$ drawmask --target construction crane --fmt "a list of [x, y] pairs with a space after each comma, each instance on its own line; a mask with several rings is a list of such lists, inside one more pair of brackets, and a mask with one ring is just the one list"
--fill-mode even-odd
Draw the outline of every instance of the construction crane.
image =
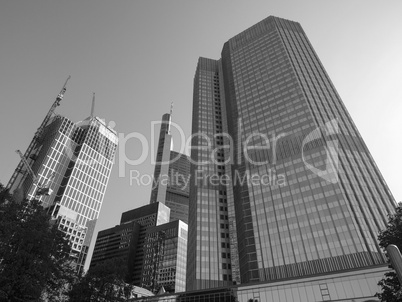
[[[39, 142], [42, 136], [44, 128], [46, 127], [49, 121], [52, 117], [57, 106], [59, 106], [61, 101], [63, 100], [64, 95], [66, 91], [66, 87], [67, 83], [71, 76], [69, 76], [65, 82], [60, 92], [57, 96], [55, 101], [52, 105], [50, 109], [42, 122], [40, 126], [37, 130], [34, 136], [25, 153], [21, 158], [20, 162], [15, 170], [6, 187], [11, 193], [11, 188], [15, 185], [18, 175], [24, 171], [23, 169], [24, 165], [27, 167], [28, 171], [31, 170], [29, 164], [26, 159], [29, 158], [35, 160], [37, 155], [32, 152], [39, 146]], [[23, 180], [21, 178], [21, 183]]]
[[50, 183], [52, 182], [55, 177], [55, 173], [54, 171], [51, 175], [43, 185], [39, 187], [37, 191], [37, 195], [43, 195], [50, 196], [53, 192], [53, 191], [50, 187]]
[[16, 150], [16, 153], [18, 153], [21, 159], [21, 161], [26, 168], [28, 172], [31, 176], [33, 180], [33, 184], [37, 186], [37, 187], [36, 191], [34, 195], [37, 196], [41, 196], [45, 195], [46, 196], [50, 196], [53, 192], [53, 190], [49, 188], [49, 182], [53, 180], [55, 176], [55, 175], [54, 171], [52, 174], [43, 185], [42, 185], [38, 183], [39, 179], [39, 178], [34, 172], [30, 166], [26, 159], [20, 150]]

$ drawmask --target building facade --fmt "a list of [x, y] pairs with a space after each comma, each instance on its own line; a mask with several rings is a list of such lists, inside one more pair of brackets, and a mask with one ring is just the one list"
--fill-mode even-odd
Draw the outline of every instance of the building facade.
[[152, 189], [150, 203], [157, 202], [161, 202], [165, 204], [171, 209], [170, 216], [170, 221], [181, 220], [188, 224], [189, 191], [190, 169], [190, 162], [188, 156], [171, 150], [172, 136], [170, 132], [171, 124], [171, 114], [165, 113], [162, 118], [155, 164], [154, 177], [155, 181]]
[[144, 247], [144, 261], [142, 275], [142, 286], [150, 290], [155, 293], [159, 292], [162, 287], [167, 292], [171, 293], [184, 292], [186, 288], [186, 270], [187, 248], [187, 238], [188, 228], [187, 224], [179, 220], [175, 220], [162, 225], [152, 227], [147, 230]]
[[91, 261], [90, 268], [95, 266], [107, 260], [115, 258], [122, 258], [127, 261], [128, 272], [127, 281], [137, 286], [142, 287], [142, 279], [144, 256], [146, 252], [144, 249], [145, 239], [148, 229], [157, 226], [165, 224], [169, 222], [170, 213], [170, 209], [161, 203], [153, 203], [122, 213], [120, 223], [121, 224], [109, 229], [103, 230], [98, 233]]
[[98, 232], [97, 238], [91, 260], [90, 269], [101, 263], [102, 263], [110, 259], [122, 258], [128, 263], [130, 255], [135, 255], [138, 245], [138, 241], [141, 225], [133, 221], [132, 221]]
[[[26, 162], [37, 178], [34, 182], [33, 176], [27, 174], [27, 168], [20, 164], [10, 181], [8, 186], [12, 192], [30, 200], [34, 198], [39, 199], [52, 216], [59, 224], [59, 228], [63, 230], [71, 240], [71, 256], [76, 262], [78, 272], [82, 269], [85, 263], [94, 228], [99, 215], [109, 179], [118, 142], [116, 132], [107, 127], [103, 120], [96, 117], [90, 117], [80, 123], [75, 123], [64, 117], [57, 115], [50, 118], [33, 141], [32, 146], [25, 158]], [[45, 189], [49, 192], [38, 196], [38, 191]]]
[[142, 279], [144, 262], [144, 258], [147, 252], [144, 248], [147, 231], [150, 228], [168, 223], [170, 216], [170, 209], [160, 202], [147, 205], [123, 213], [121, 217], [120, 225], [134, 222], [140, 225], [139, 231], [135, 238], [131, 241], [131, 249], [129, 250], [128, 263], [129, 278], [128, 281], [135, 285], [149, 289], [143, 286]]
[[117, 258], [122, 258], [127, 262], [128, 274], [126, 281], [155, 293], [157, 293], [163, 287], [166, 292], [179, 292], [185, 290], [186, 274], [187, 236], [188, 229], [187, 224], [179, 220], [170, 221], [170, 210], [164, 203], [156, 202], [123, 213], [121, 217], [120, 225], [99, 232], [96, 241], [90, 267], [90, 269], [101, 263], [110, 259]]
[[170, 221], [181, 220], [186, 223], [188, 223], [189, 196], [190, 182], [190, 162], [188, 156], [174, 151], [170, 151], [170, 160], [168, 173], [169, 179], [166, 189], [166, 193], [165, 204], [171, 209], [170, 216]]
[[191, 159], [196, 163], [190, 168], [192, 180], [190, 190], [188, 265], [187, 290], [226, 286], [238, 278], [241, 283], [268, 282], [374, 268], [386, 264], [386, 259], [376, 240], [378, 232], [385, 227], [388, 213], [394, 212], [395, 202], [383, 178], [328, 75], [299, 23], [271, 16], [225, 42], [219, 61], [200, 57], [194, 79], [193, 118], [192, 129], [193, 137]]
[[128, 301], [149, 302], [203, 302], [207, 301], [222, 302], [322, 302], [326, 301], [339, 302], [375, 302], [379, 300], [373, 297], [378, 290], [377, 284], [387, 270], [383, 268], [374, 268], [367, 270], [363, 273], [354, 271], [327, 275], [278, 281], [249, 284], [245, 284], [220, 288], [200, 290], [174, 294], [169, 294], [131, 299]]
[[168, 177], [170, 158], [170, 153], [172, 141], [172, 135], [170, 134], [171, 120], [171, 114], [166, 113], [162, 117], [161, 126], [159, 136], [156, 158], [155, 162], [154, 179], [156, 183], [152, 188], [150, 200], [150, 203], [159, 202], [165, 203], [166, 198], [166, 194]]

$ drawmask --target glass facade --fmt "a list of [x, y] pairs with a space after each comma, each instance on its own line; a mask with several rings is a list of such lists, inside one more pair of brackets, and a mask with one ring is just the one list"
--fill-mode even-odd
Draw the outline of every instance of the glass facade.
[[291, 302], [321, 302], [325, 301], [354, 302], [373, 302], [378, 301], [374, 296], [377, 290], [377, 282], [387, 270], [383, 268], [372, 268], [363, 270], [306, 278], [300, 278], [283, 281], [261, 283], [228, 287], [216, 289], [199, 290], [195, 291], [170, 295], [160, 295], [152, 297], [145, 297], [128, 300], [130, 301], [155, 302], [157, 301], [164, 302]]
[[182, 221], [178, 220], [169, 222], [170, 218], [170, 210], [164, 203], [156, 202], [123, 213], [121, 217], [120, 225], [99, 232], [97, 238], [91, 262], [91, 268], [104, 261], [115, 258], [123, 258], [127, 263], [128, 270], [129, 274], [126, 281], [157, 294], [157, 292], [163, 287], [166, 292], [181, 292], [185, 290], [186, 274], [187, 241], [188, 225]]
[[[204, 180], [222, 173], [229, 181], [224, 188], [209, 181], [201, 183], [193, 182], [190, 190], [188, 272], [188, 290], [220, 286], [225, 274], [231, 275], [239, 268], [241, 283], [272, 281], [381, 265], [387, 262], [376, 240], [378, 232], [385, 227], [387, 214], [394, 211], [395, 202], [388, 188], [358, 131], [302, 28], [298, 23], [274, 17], [268, 17], [225, 43], [220, 61], [200, 58], [194, 80], [193, 134], [200, 133], [193, 138], [191, 158], [196, 162], [191, 168], [191, 177]], [[231, 247], [232, 271], [219, 270], [228, 258], [225, 233], [219, 229], [234, 212], [235, 218], [229, 225]], [[219, 136], [220, 129], [227, 130], [228, 136]]]
[[91, 260], [90, 269], [99, 264], [107, 260], [117, 258], [122, 258], [128, 263], [130, 255], [135, 253], [138, 246], [138, 241], [141, 225], [133, 221], [131, 221], [114, 227], [109, 229], [103, 230], [98, 233], [94, 249]]
[[[231, 236], [230, 227], [234, 225], [229, 222], [229, 206], [227, 185], [209, 182], [207, 177], [214, 176], [220, 177], [226, 174], [225, 165], [225, 156], [223, 146], [226, 138], [222, 134], [225, 121], [224, 108], [221, 101], [222, 88], [219, 61], [204, 58], [200, 58], [194, 80], [194, 94], [192, 132], [193, 136], [192, 143], [191, 160], [200, 164], [192, 164], [190, 170], [191, 178], [189, 216], [189, 243], [187, 273], [187, 290], [226, 286], [233, 284], [231, 256]], [[213, 161], [210, 160], [212, 153]]]
[[162, 285], [166, 292], [185, 292], [186, 272], [187, 240], [188, 224], [178, 220], [174, 221], [148, 229], [145, 240], [144, 251], [144, 261], [142, 277], [142, 287], [143, 287], [155, 293], [160, 291]]
[[170, 216], [170, 221], [181, 220], [187, 223], [188, 219], [189, 190], [190, 170], [190, 162], [188, 156], [171, 150], [172, 138], [170, 131], [171, 115], [166, 113], [162, 118], [157, 151], [154, 174], [155, 184], [152, 189], [150, 203], [157, 202], [161, 202], [165, 204], [171, 209]]
[[127, 281], [137, 286], [143, 287], [142, 280], [145, 256], [147, 252], [145, 247], [147, 231], [153, 227], [163, 225], [169, 222], [170, 214], [170, 209], [163, 204], [158, 202], [156, 202], [139, 208], [124, 212], [121, 217], [120, 225], [134, 222], [140, 225], [138, 233], [136, 234], [131, 243], [132, 248], [127, 251], [129, 252], [128, 259], [129, 278]]
[[168, 175], [169, 175], [169, 179], [166, 190], [166, 195], [165, 204], [171, 209], [170, 216], [170, 221], [181, 220], [188, 224], [189, 191], [190, 185], [190, 162], [188, 156], [174, 151], [170, 151], [170, 161]]
[[[23, 195], [30, 199], [35, 197], [40, 199], [44, 207], [49, 209], [54, 219], [58, 220], [59, 226], [71, 239], [72, 254], [77, 260], [78, 270], [82, 269], [85, 262], [95, 223], [98, 218], [113, 164], [113, 161], [117, 146], [117, 136], [115, 132], [107, 127], [103, 121], [96, 117], [87, 119], [78, 123], [74, 123], [65, 117], [55, 116], [44, 129], [28, 159], [32, 169], [38, 177], [38, 181], [34, 183], [30, 177], [22, 178], [20, 183], [15, 183], [12, 187], [23, 189]], [[37, 191], [45, 185], [49, 186], [51, 194], [36, 196]]]
[[154, 180], [157, 181], [157, 185], [152, 187], [150, 203], [159, 202], [165, 203], [166, 193], [166, 189], [167, 185], [165, 181], [161, 181], [167, 177], [169, 169], [170, 155], [170, 150], [172, 141], [172, 137], [170, 133], [170, 126], [171, 118], [170, 114], [163, 114], [161, 125], [158, 144], [155, 165], [154, 176]]

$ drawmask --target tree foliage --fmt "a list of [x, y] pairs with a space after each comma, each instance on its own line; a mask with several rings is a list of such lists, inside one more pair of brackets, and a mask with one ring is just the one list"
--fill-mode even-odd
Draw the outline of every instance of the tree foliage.
[[95, 302], [118, 301], [126, 301], [130, 295], [132, 288], [132, 286], [124, 281], [127, 275], [127, 263], [121, 258], [117, 258], [108, 260], [90, 268], [88, 272], [83, 276], [73, 285], [69, 295], [70, 301], [79, 302]]
[[6, 190], [4, 186], [0, 182], [0, 205], [9, 201], [12, 201], [12, 197], [8, 190]]
[[[402, 251], [402, 206], [401, 202], [396, 209], [396, 213], [392, 215], [389, 215], [389, 220], [386, 229], [380, 232], [378, 238], [380, 246], [385, 249], [388, 245], [393, 244], [397, 246]], [[400, 283], [395, 272], [391, 271], [386, 273], [384, 277], [378, 284], [381, 288], [383, 292], [375, 294], [381, 301], [386, 302], [395, 302], [402, 301], [402, 292]]]
[[[1, 202], [0, 223], [0, 301], [40, 301], [46, 298], [50, 301], [62, 301], [61, 297], [68, 289], [67, 284], [73, 282], [75, 273], [70, 261], [70, 244], [63, 232], [58, 229], [57, 224], [51, 223], [50, 217], [37, 199], [29, 202], [25, 201], [20, 203], [12, 202]], [[6, 195], [2, 185], [1, 190], [2, 196]]]

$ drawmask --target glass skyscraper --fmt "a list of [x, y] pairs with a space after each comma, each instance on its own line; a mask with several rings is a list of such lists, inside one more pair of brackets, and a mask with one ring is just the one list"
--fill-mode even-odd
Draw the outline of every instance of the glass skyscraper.
[[100, 231], [97, 237], [91, 262], [91, 267], [95, 266], [109, 259], [122, 257], [127, 262], [128, 272], [127, 281], [137, 286], [144, 286], [142, 281], [143, 275], [144, 257], [148, 254], [144, 247], [145, 241], [148, 229], [157, 226], [163, 225], [169, 222], [170, 213], [170, 209], [160, 202], [147, 205], [122, 213], [121, 217], [120, 224], [112, 228]]
[[155, 202], [126, 212], [122, 213], [120, 224], [112, 228], [100, 231], [98, 234], [91, 262], [91, 268], [107, 260], [117, 258], [121, 258], [127, 263], [128, 273], [126, 281], [149, 290], [154, 293], [158, 292], [163, 288], [167, 292], [181, 292], [185, 290], [186, 274], [187, 236], [188, 229], [187, 224], [179, 220], [170, 221], [170, 209], [162, 203]]
[[190, 162], [188, 156], [171, 150], [172, 136], [170, 133], [171, 121], [171, 114], [165, 113], [162, 118], [155, 164], [154, 177], [155, 181], [151, 193], [150, 203], [158, 202], [162, 202], [171, 209], [170, 216], [170, 221], [181, 220], [188, 224], [189, 190], [190, 186], [189, 182], [190, 176]]
[[299, 23], [270, 16], [224, 43], [219, 61], [200, 57], [194, 78], [191, 171], [187, 281], [187, 290], [227, 286], [236, 281], [244, 284], [256, 282], [278, 281], [382, 266], [387, 262], [376, 240], [379, 230], [386, 228], [387, 214], [394, 212], [395, 202], [381, 174], [328, 75]]
[[185, 291], [186, 273], [187, 245], [187, 238], [188, 228], [187, 224], [179, 220], [176, 220], [157, 226], [150, 227], [147, 231], [144, 246], [144, 258], [142, 274], [142, 287], [149, 289], [154, 292], [159, 292], [162, 286], [166, 292], [181, 292]]
[[[38, 178], [36, 182], [26, 173], [27, 167], [19, 165], [8, 185], [11, 192], [15, 192], [30, 200], [34, 198], [40, 199], [42, 204], [59, 224], [59, 228], [67, 234], [71, 241], [72, 257], [76, 259], [77, 270], [81, 270], [84, 265], [96, 222], [99, 215], [112, 167], [118, 141], [116, 131], [106, 126], [105, 122], [96, 117], [90, 117], [76, 124], [64, 117], [55, 115], [46, 122], [39, 134], [35, 136], [26, 155], [26, 162]], [[46, 185], [50, 190], [48, 195], [37, 195], [38, 190]]]

